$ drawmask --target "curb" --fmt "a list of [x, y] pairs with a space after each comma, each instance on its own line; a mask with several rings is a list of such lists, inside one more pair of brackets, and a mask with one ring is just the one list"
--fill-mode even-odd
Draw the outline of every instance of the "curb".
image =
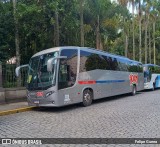
[[12, 114], [17, 113], [28, 111], [30, 111], [34, 109], [35, 108], [37, 107], [32, 106], [34, 107], [28, 107], [15, 109], [11, 110], [3, 111], [0, 112], [0, 116], [8, 115]]

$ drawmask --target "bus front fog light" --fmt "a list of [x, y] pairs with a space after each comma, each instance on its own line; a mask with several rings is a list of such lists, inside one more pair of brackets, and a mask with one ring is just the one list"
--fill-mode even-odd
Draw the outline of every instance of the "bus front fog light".
[[47, 97], [54, 93], [54, 91], [50, 91], [46, 93], [46, 97]]

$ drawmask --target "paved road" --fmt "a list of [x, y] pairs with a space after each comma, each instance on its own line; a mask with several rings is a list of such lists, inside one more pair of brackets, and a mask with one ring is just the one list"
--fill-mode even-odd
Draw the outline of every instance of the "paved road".
[[[155, 91], [140, 92], [135, 96], [126, 95], [107, 98], [96, 101], [89, 107], [82, 107], [79, 105], [75, 105], [69, 106], [62, 108], [55, 108], [43, 109], [4, 116], [0, 116], [0, 138], [20, 137], [23, 138], [29, 137], [30, 138], [34, 137], [39, 138], [47, 137], [52, 138], [88, 138], [86, 137], [95, 138], [111, 138], [109, 137], [116, 138], [160, 138], [160, 89]], [[150, 145], [144, 145], [149, 147]]]

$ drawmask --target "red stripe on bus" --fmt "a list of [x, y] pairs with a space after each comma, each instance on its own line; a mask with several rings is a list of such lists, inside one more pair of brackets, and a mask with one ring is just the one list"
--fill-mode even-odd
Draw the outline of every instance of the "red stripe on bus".
[[78, 81], [79, 84], [96, 84], [96, 81]]

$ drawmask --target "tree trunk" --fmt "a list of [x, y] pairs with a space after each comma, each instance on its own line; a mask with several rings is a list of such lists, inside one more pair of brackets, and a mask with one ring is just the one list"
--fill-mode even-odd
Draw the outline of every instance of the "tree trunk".
[[100, 49], [103, 50], [104, 48], [103, 47], [103, 43], [101, 37], [100, 38]]
[[134, 0], [132, 0], [132, 13], [133, 17], [132, 24], [133, 35], [132, 33], [133, 37], [133, 60], [135, 60], [135, 34], [134, 31], [135, 31], [134, 27], [135, 29], [134, 24]]
[[55, 30], [56, 28], [55, 33], [55, 38], [56, 42], [55, 40], [56, 46], [59, 46], [59, 15], [57, 9], [55, 12]]
[[[149, 28], [149, 63], [151, 63], [151, 31]], [[150, 28], [150, 24], [149, 27]]]
[[83, 16], [83, 4], [84, 0], [80, 0], [80, 21], [81, 35], [81, 47], [84, 47], [84, 29]]
[[100, 35], [99, 28], [100, 30], [99, 26], [100, 28], [99, 23], [99, 16], [98, 14], [97, 20], [96, 33], [96, 48], [99, 49], [100, 49]]
[[141, 1], [139, 0], [139, 61], [142, 62], [142, 42], [141, 35], [142, 37], [141, 24]]
[[[20, 52], [19, 43], [19, 39], [18, 24], [18, 20], [16, 14], [16, 2], [17, 4], [16, 0], [12, 0], [13, 4], [13, 14], [14, 18], [15, 32], [15, 40], [16, 54], [16, 67], [20, 66]], [[21, 85], [21, 77], [20, 75], [17, 79], [17, 86], [20, 87]]]
[[129, 56], [128, 55], [128, 36], [126, 32], [125, 37], [125, 57]]
[[148, 34], [147, 36], [148, 30], [147, 31], [148, 27], [148, 15], [146, 11], [145, 18], [145, 64], [147, 64], [147, 60], [148, 54], [147, 55], [148, 49], [147, 40]]
[[54, 25], [54, 29], [53, 40], [54, 46], [56, 46], [56, 25]]
[[156, 54], [155, 41], [155, 22], [153, 22], [153, 44], [154, 56], [154, 64], [156, 64]]

